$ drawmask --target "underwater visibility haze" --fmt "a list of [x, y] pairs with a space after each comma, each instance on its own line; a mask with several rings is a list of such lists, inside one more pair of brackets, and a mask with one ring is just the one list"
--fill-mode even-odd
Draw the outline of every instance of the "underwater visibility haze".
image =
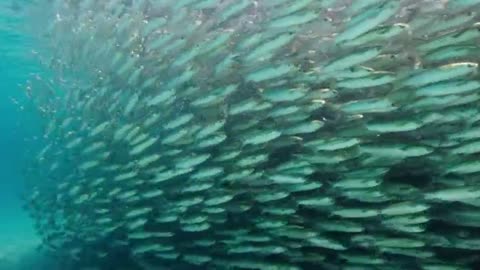
[[480, 0], [60, 0], [3, 0], [0, 5], [0, 111], [2, 119], [0, 176], [1, 180], [0, 269], [123, 270], [245, 269], [268, 270], [480, 270], [480, 63]]

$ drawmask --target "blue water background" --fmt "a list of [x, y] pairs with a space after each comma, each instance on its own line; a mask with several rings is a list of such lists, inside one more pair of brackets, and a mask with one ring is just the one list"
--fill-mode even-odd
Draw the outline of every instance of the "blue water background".
[[26, 97], [24, 90], [25, 83], [33, 73], [38, 72], [40, 69], [31, 52], [32, 41], [21, 33], [19, 19], [0, 8], [0, 62], [0, 115], [1, 119], [0, 126], [0, 270], [7, 267], [11, 270], [24, 268], [16, 268], [10, 262], [22, 261], [25, 254], [30, 252], [39, 244], [39, 240], [35, 233], [32, 223], [22, 205], [24, 201], [21, 196], [24, 186], [24, 174], [26, 162], [26, 156], [41, 146], [35, 138], [39, 136], [42, 123], [31, 109], [31, 105]]

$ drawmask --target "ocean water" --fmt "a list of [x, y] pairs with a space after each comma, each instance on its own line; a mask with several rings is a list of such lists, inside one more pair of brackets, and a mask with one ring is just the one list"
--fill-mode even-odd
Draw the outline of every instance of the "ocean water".
[[[29, 129], [34, 127], [35, 123], [23, 121], [21, 114], [17, 106], [12, 103], [11, 99], [19, 96], [17, 83], [19, 78], [10, 75], [8, 68], [9, 63], [15, 59], [2, 58], [2, 75], [1, 84], [2, 94], [0, 109], [2, 115], [2, 132], [0, 142], [2, 151], [0, 168], [1, 174], [1, 206], [0, 210], [2, 219], [0, 226], [0, 269], [10, 269], [3, 266], [3, 262], [11, 259], [16, 260], [24, 253], [27, 254], [36, 248], [40, 241], [33, 228], [32, 222], [28, 217], [27, 213], [22, 208], [21, 193], [24, 186], [22, 170], [22, 164], [25, 159], [25, 135], [30, 135], [32, 131]], [[6, 46], [3, 42], [1, 46]]]
[[29, 155], [39, 147], [34, 138], [40, 134], [41, 120], [30, 108], [24, 106], [27, 99], [21, 85], [27, 81], [31, 73], [39, 70], [38, 62], [29, 57], [30, 41], [26, 35], [21, 30], [21, 15], [20, 11], [10, 9], [9, 1], [3, 1], [0, 5], [0, 56], [2, 60], [0, 64], [0, 112], [2, 116], [1, 124], [0, 147], [1, 151], [0, 160], [0, 215], [1, 219], [0, 226], [0, 269], [4, 270], [37, 269], [50, 269], [46, 263], [49, 259], [45, 258], [37, 251], [41, 241], [34, 229], [33, 222], [24, 207], [23, 193], [25, 186], [25, 165]]
[[44, 269], [49, 270], [237, 270], [244, 269], [267, 270], [455, 270], [480, 269], [480, 71], [480, 0], [237, 0], [0, 0], [0, 270]]

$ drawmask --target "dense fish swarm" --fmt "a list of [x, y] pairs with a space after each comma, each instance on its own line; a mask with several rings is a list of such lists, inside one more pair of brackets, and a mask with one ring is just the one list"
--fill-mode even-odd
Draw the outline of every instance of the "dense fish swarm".
[[[29, 89], [32, 99], [48, 123], [44, 135], [45, 147], [34, 157], [28, 172], [29, 191], [25, 203], [47, 248], [79, 261], [78, 265], [108, 269], [399, 269], [450, 270], [478, 269], [480, 242], [480, 159], [480, 83], [478, 71], [480, 32], [480, 1], [356, 0], [156, 0], [38, 0], [38, 6], [47, 11], [34, 13], [49, 20], [41, 34], [53, 54], [49, 65], [61, 80], [60, 86], [45, 87], [48, 91]], [[113, 261], [121, 261], [123, 266], [111, 267]]]

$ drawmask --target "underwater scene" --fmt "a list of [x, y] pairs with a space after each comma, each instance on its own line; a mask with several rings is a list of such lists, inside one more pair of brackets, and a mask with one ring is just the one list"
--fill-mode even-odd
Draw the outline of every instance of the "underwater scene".
[[324, 270], [480, 270], [480, 0], [1, 0], [0, 5], [0, 112], [2, 116], [0, 139], [0, 270]]

